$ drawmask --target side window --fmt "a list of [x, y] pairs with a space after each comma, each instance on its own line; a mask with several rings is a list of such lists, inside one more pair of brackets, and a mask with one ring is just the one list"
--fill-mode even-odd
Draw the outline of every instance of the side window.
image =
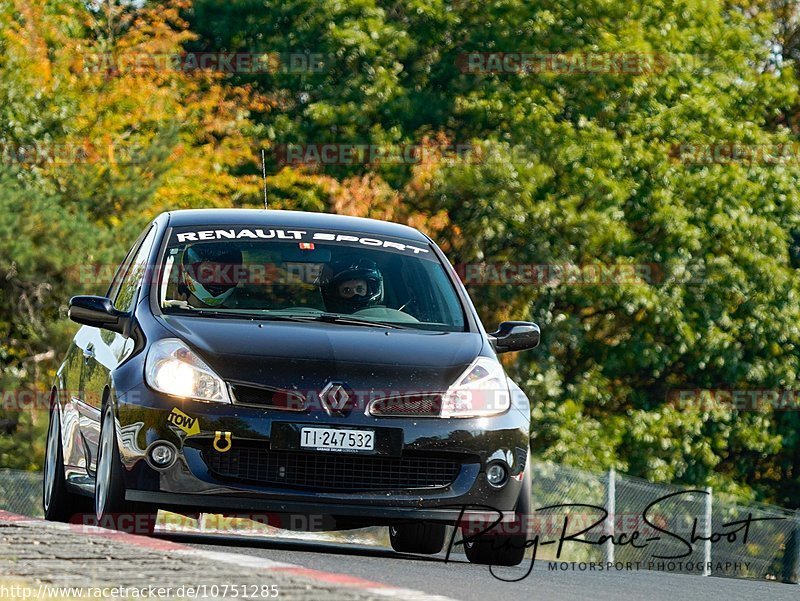
[[131, 262], [138, 252], [141, 246], [143, 240], [153, 226], [151, 225], [149, 228], [141, 232], [125, 256], [123, 260], [116, 270], [113, 278], [105, 296], [113, 301], [119, 293], [120, 287], [124, 276]]
[[124, 276], [120, 281], [115, 297], [112, 296], [115, 308], [121, 311], [130, 311], [136, 295], [136, 292], [148, 268], [147, 262], [156, 234], [156, 229], [153, 225], [149, 231], [135, 256], [128, 266]]

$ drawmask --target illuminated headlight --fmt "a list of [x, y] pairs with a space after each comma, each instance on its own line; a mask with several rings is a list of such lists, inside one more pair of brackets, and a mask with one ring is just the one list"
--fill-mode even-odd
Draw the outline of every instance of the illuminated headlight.
[[443, 396], [441, 417], [482, 417], [500, 414], [508, 410], [510, 406], [510, 396], [505, 374], [499, 363], [486, 357], [478, 357], [459, 377]]
[[178, 339], [165, 339], [154, 344], [149, 350], [145, 364], [145, 375], [147, 384], [156, 390], [174, 396], [214, 402], [231, 403], [225, 383], [208, 365]]

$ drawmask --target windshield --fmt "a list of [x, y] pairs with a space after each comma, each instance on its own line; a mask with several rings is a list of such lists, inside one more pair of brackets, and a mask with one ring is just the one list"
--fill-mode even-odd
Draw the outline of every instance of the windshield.
[[324, 321], [445, 331], [463, 331], [465, 327], [464, 313], [454, 288], [439, 260], [429, 246], [419, 242], [354, 233], [264, 228], [249, 226], [226, 227], [179, 228], [172, 231], [160, 275], [159, 300], [162, 311], [166, 314], [314, 321]]

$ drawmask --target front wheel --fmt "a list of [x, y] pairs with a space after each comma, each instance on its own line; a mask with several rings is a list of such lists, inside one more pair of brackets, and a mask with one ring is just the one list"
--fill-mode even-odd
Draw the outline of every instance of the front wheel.
[[526, 548], [526, 537], [518, 535], [488, 535], [469, 541], [464, 542], [465, 553], [469, 561], [476, 564], [502, 566], [517, 566], [523, 561]]
[[51, 402], [50, 421], [47, 436], [43, 480], [42, 502], [45, 520], [61, 522], [67, 522], [91, 510], [91, 504], [88, 498], [75, 493], [68, 490], [64, 469], [63, 450], [61, 432], [61, 423], [58, 399], [54, 396]]
[[149, 535], [153, 533], [156, 524], [157, 510], [126, 501], [121, 459], [117, 442], [115, 417], [112, 404], [108, 402], [104, 408], [100, 436], [95, 485], [94, 506], [98, 526], [132, 533]]
[[400, 552], [422, 554], [435, 554], [440, 552], [444, 547], [446, 532], [446, 525], [435, 523], [422, 523], [402, 524], [389, 528], [391, 546], [395, 551]]

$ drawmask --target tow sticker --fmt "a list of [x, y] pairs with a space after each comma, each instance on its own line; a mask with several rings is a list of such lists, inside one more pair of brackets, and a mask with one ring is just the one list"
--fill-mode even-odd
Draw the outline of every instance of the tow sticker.
[[197, 435], [200, 433], [199, 420], [188, 415], [174, 407], [168, 416], [167, 421], [184, 432], [189, 436]]

